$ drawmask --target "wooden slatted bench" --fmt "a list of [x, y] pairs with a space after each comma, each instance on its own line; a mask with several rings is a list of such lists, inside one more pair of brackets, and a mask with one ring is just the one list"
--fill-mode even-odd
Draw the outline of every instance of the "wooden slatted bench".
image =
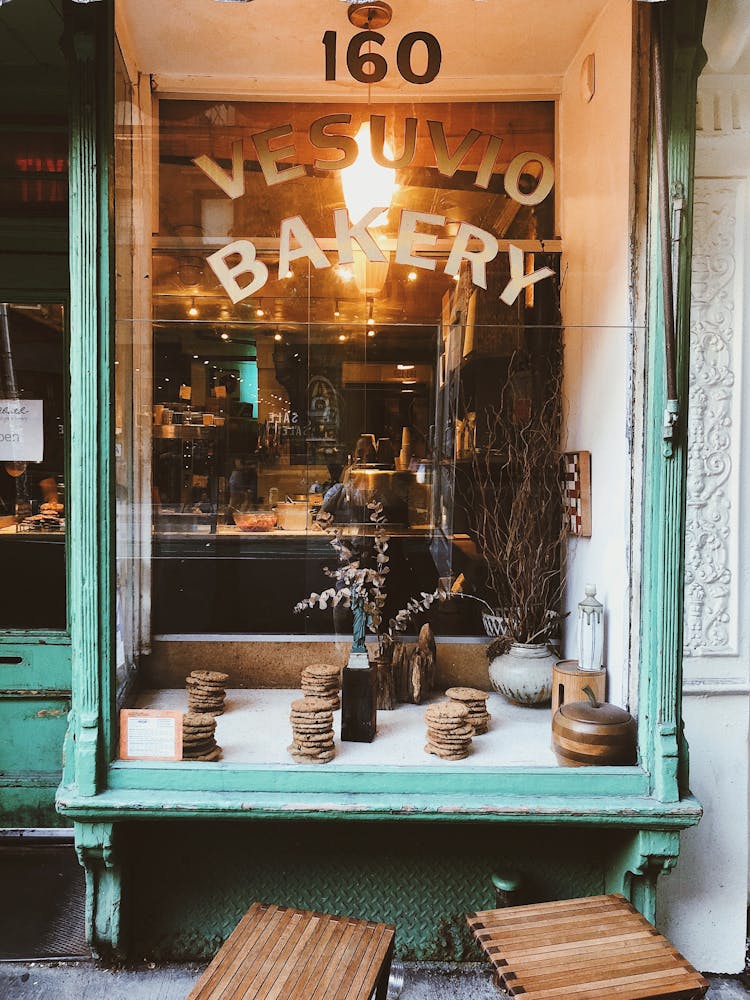
[[709, 984], [672, 945], [621, 894], [593, 897], [483, 911], [468, 915], [467, 920], [474, 935], [494, 966], [496, 981], [511, 997], [522, 996], [527, 1000], [642, 1000], [649, 998], [687, 1000], [704, 996]]
[[293, 909], [287, 907], [254, 903], [219, 951], [189, 995], [188, 1000], [369, 1000], [375, 990], [377, 1000], [385, 1000], [395, 940], [395, 928], [389, 925]]

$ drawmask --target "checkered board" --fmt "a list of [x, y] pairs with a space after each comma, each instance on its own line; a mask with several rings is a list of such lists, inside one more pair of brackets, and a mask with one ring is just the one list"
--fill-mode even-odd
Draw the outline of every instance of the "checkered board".
[[591, 501], [590, 452], [579, 451], [566, 453], [564, 457], [564, 481], [567, 512], [568, 530], [570, 534], [580, 537], [590, 537], [592, 533], [591, 526]]

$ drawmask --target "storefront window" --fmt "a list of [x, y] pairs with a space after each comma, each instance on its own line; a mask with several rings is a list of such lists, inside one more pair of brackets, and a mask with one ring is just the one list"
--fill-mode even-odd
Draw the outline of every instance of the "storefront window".
[[[291, 100], [294, 80], [266, 80], [256, 101], [234, 77], [212, 94], [211, 73], [158, 81], [157, 58], [139, 23], [132, 26], [157, 80], [131, 79], [118, 51], [116, 96], [118, 602], [121, 680], [138, 673], [139, 708], [183, 708], [186, 676], [196, 668], [227, 672], [237, 707], [260, 712], [284, 729], [303, 666], [313, 661], [343, 662], [358, 632], [353, 587], [367, 583], [364, 608], [371, 655], [428, 624], [441, 652], [431, 678], [437, 688], [487, 685], [486, 638], [512, 621], [519, 642], [559, 641], [560, 657], [574, 656], [574, 628], [564, 632], [591, 572], [606, 566], [611, 579], [597, 592], [618, 597], [608, 617], [615, 650], [609, 682], [616, 701], [627, 700], [630, 605], [627, 576], [631, 490], [629, 348], [635, 338], [626, 247], [630, 231], [631, 99], [594, 105], [594, 129], [577, 81], [557, 76], [544, 97], [456, 99], [447, 80], [435, 100], [396, 85], [373, 97], [374, 83], [352, 97], [353, 86], [331, 88], [337, 99]], [[226, 760], [289, 763], [284, 751], [240, 738], [241, 712], [224, 718]], [[612, 494], [600, 507], [597, 549], [580, 519], [588, 504], [587, 446]], [[496, 743], [480, 763], [553, 763], [547, 733], [532, 754], [517, 739], [508, 758]], [[399, 72], [426, 82], [432, 56], [427, 44], [426, 64], [399, 62]], [[605, 119], [611, 123], [612, 150], [591, 149]], [[629, 10], [613, 8], [607, 17], [631, 28]], [[386, 763], [403, 763], [397, 738]], [[605, 43], [621, 55], [614, 30]], [[574, 516], [563, 515], [567, 488]], [[122, 684], [122, 704], [134, 703]]]
[[2, 598], [0, 602], [0, 629], [66, 629], [65, 499], [65, 437], [67, 422], [65, 370], [66, 356], [62, 305], [15, 303], [0, 303], [0, 548], [3, 571]]
[[[510, 196], [494, 167], [492, 137], [502, 134], [509, 159], [531, 133], [541, 161], [528, 159], [517, 183], [534, 192], [543, 163], [554, 157], [554, 108], [552, 104], [392, 105], [371, 118], [353, 106], [189, 102], [170, 100], [159, 104], [159, 219], [153, 259], [154, 358], [152, 447], [154, 523], [153, 629], [158, 633], [335, 633], [334, 611], [294, 614], [295, 598], [323, 587], [322, 565], [333, 555], [317, 512], [333, 513], [332, 525], [368, 523], [367, 501], [382, 499], [392, 543], [387, 618], [449, 574], [455, 524], [466, 534], [468, 514], [452, 496], [457, 422], [466, 459], [479, 432], [491, 382], [499, 384], [515, 350], [534, 363], [524, 325], [557, 324], [556, 273], [545, 291], [504, 304], [498, 296], [510, 282], [508, 243], [553, 236], [554, 195], [526, 205]], [[387, 130], [386, 147], [414, 144], [399, 170], [377, 165], [367, 138], [353, 166], [338, 171], [315, 144], [334, 121], [347, 123], [338, 142], [351, 144], [362, 128]], [[352, 200], [382, 180], [391, 185], [381, 218], [358, 233], [375, 261], [368, 261], [358, 241], [336, 233], [372, 209]], [[232, 267], [252, 246], [267, 278], [252, 295], [232, 275]], [[473, 634], [480, 620], [476, 609], [466, 602], [450, 618], [449, 630]], [[468, 235], [477, 243], [506, 242], [471, 274]], [[444, 147], [454, 149], [467, 135], [476, 141], [458, 169], [445, 166]], [[268, 153], [271, 133], [288, 135], [284, 164]], [[555, 254], [537, 254], [533, 267], [557, 266]], [[348, 172], [365, 171], [352, 194]], [[533, 257], [522, 254], [524, 274]]]

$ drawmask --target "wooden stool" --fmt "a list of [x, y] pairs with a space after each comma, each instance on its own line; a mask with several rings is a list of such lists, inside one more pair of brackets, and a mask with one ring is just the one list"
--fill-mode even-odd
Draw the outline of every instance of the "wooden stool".
[[643, 1000], [649, 998], [687, 1000], [704, 996], [709, 984], [666, 939], [620, 894], [594, 897], [484, 911], [466, 916], [469, 926], [495, 968], [496, 980], [512, 997], [523, 996], [525, 1000]]
[[605, 667], [595, 671], [584, 671], [579, 668], [577, 660], [562, 660], [553, 666], [552, 701], [552, 713], [553, 717], [559, 706], [573, 702], [587, 701], [587, 695], [583, 693], [583, 688], [588, 685], [593, 691], [595, 698], [600, 702], [605, 702], [606, 672]]
[[254, 903], [219, 951], [186, 1000], [314, 1000], [369, 1000], [377, 986], [376, 1000], [385, 1000], [394, 946], [395, 928], [389, 925], [292, 909], [286, 907]]

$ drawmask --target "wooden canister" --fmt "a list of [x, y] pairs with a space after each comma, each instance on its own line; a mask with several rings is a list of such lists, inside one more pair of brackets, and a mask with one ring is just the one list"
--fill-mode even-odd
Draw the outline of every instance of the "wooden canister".
[[634, 765], [637, 761], [636, 736], [636, 724], [629, 712], [617, 706], [597, 701], [588, 685], [583, 691], [590, 700], [562, 705], [555, 714], [552, 725], [552, 736], [553, 748], [559, 763], [564, 766], [619, 765]]
[[553, 668], [552, 701], [552, 716], [564, 704], [581, 701], [586, 698], [584, 691], [586, 685], [590, 685], [597, 701], [603, 702], [606, 694], [606, 669], [602, 667], [595, 671], [585, 671], [580, 669], [578, 661], [573, 659], [565, 659], [557, 662]]

